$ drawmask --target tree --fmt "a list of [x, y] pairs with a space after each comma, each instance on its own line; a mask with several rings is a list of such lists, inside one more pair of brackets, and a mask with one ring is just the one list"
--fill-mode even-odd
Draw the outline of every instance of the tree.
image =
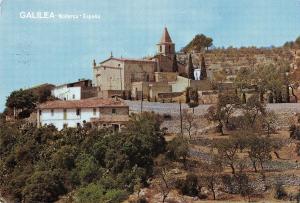
[[222, 135], [224, 134], [223, 130], [223, 126], [226, 125], [227, 127], [229, 126], [229, 122], [234, 112], [239, 108], [240, 108], [241, 102], [239, 98], [236, 95], [232, 94], [220, 94], [219, 97], [217, 105], [209, 107], [205, 116], [208, 120], [213, 121], [218, 121], [219, 125], [218, 128]]
[[253, 167], [256, 173], [257, 172], [257, 168], [256, 164], [259, 163], [261, 167], [262, 171], [264, 169], [263, 167], [263, 163], [266, 161], [270, 160], [272, 158], [271, 155], [272, 148], [271, 141], [269, 138], [260, 137], [256, 136], [253, 136], [250, 140], [249, 145], [249, 149], [248, 154], [253, 166]]
[[222, 160], [222, 163], [230, 167], [232, 171], [232, 174], [235, 174], [235, 166], [236, 164], [239, 160], [237, 154], [239, 147], [239, 143], [237, 143], [235, 139], [229, 138], [228, 140], [224, 139], [216, 141], [216, 142], [214, 145], [214, 146], [217, 150], [219, 159]]
[[205, 174], [205, 175], [199, 177], [199, 180], [204, 182], [204, 183], [207, 187], [212, 193], [213, 195], [213, 199], [216, 200], [216, 196], [215, 191], [216, 187], [218, 184], [220, 180], [220, 172], [223, 170], [221, 161], [217, 158], [214, 155], [213, 158], [210, 162], [206, 163], [203, 164], [201, 168], [204, 170]]
[[63, 184], [63, 182], [61, 174], [57, 170], [55, 171], [36, 171], [27, 181], [22, 193], [24, 199], [28, 202], [52, 202], [58, 199], [58, 196], [65, 193], [66, 190]]
[[172, 188], [173, 183], [171, 175], [169, 174], [167, 169], [164, 167], [159, 167], [161, 168], [157, 169], [158, 182], [157, 184], [159, 192], [162, 194], [162, 202], [164, 203], [170, 192]]
[[172, 71], [174, 72], [178, 72], [178, 67], [177, 58], [176, 54], [174, 54], [172, 67]]
[[213, 39], [204, 35], [205, 34], [197, 34], [192, 41], [187, 44], [182, 50], [182, 51], [186, 52], [190, 52], [194, 51], [199, 52], [203, 51], [205, 48], [207, 49], [213, 45]]
[[20, 112], [21, 116], [23, 112], [24, 115], [24, 112], [29, 112], [24, 116], [27, 117], [28, 117], [32, 111], [33, 111], [36, 106], [37, 101], [38, 99], [31, 91], [25, 90], [19, 89], [21, 90], [14, 91], [11, 93], [7, 99], [6, 103], [6, 107], [16, 110], [21, 110]]
[[194, 108], [198, 106], [199, 104], [199, 98], [198, 91], [197, 89], [188, 87], [186, 90], [187, 92], [188, 90], [188, 97], [189, 97], [188, 101], [189, 101], [188, 103], [189, 107], [193, 109], [193, 115], [194, 113]]
[[181, 161], [185, 167], [186, 165], [187, 159], [189, 156], [189, 147], [188, 140], [182, 136], [177, 136], [179, 137], [176, 137], [168, 143], [167, 148], [166, 157], [171, 160]]
[[190, 113], [186, 110], [184, 110], [183, 113], [184, 126], [183, 127], [188, 133], [190, 140], [192, 137], [192, 130], [197, 127], [195, 119], [195, 115], [192, 113]]
[[276, 130], [278, 119], [278, 117], [275, 112], [271, 111], [267, 111], [261, 119], [261, 121], [265, 130], [266, 130], [267, 134], [267, 136], [271, 136], [269, 135]]
[[192, 57], [190, 53], [188, 56], [188, 62], [186, 66], [186, 70], [187, 78], [193, 80], [194, 78], [194, 67], [192, 61]]
[[203, 80], [207, 78], [207, 74], [205, 60], [203, 55], [202, 54], [201, 61], [201, 72], [200, 79]]
[[259, 115], [263, 115], [267, 112], [265, 112], [266, 108], [265, 104], [261, 103], [259, 100], [258, 95], [253, 95], [245, 102], [247, 103], [243, 106], [244, 114], [250, 119], [250, 123], [252, 127], [253, 127], [255, 123], [258, 116]]

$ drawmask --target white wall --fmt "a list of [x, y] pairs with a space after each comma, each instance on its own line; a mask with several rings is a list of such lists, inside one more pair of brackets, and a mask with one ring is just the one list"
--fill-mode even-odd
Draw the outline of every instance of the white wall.
[[53, 96], [58, 98], [62, 100], [80, 100], [81, 98], [81, 87], [67, 87], [67, 85], [62, 85], [64, 86], [59, 86], [54, 88], [51, 93], [52, 95]]
[[66, 125], [67, 123], [68, 127], [77, 127], [77, 123], [79, 123], [83, 126], [83, 121], [89, 122], [91, 118], [98, 118], [100, 117], [100, 113], [99, 108], [96, 108], [96, 115], [94, 115], [93, 110], [93, 108], [84, 108], [80, 109], [80, 114], [78, 117], [76, 114], [76, 109], [66, 109], [67, 113], [67, 118], [68, 119], [64, 120], [64, 110], [62, 109], [54, 109], [53, 116], [50, 109], [42, 109], [41, 112], [40, 119], [41, 125], [52, 124], [60, 131], [63, 127], [65, 123]]
[[186, 88], [190, 86], [190, 79], [180, 76], [177, 76], [177, 80], [173, 83], [172, 84], [172, 92], [182, 92], [186, 90]]

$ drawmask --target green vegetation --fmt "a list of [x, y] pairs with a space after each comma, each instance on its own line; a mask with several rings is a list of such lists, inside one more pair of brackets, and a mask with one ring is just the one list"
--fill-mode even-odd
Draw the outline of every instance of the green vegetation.
[[58, 132], [53, 126], [47, 126], [40, 128], [36, 128], [28, 124], [20, 122], [12, 124], [6, 123], [0, 125], [0, 187], [3, 195], [9, 195], [13, 197], [15, 201], [34, 202], [52, 202], [57, 200], [59, 196], [64, 195], [72, 191], [75, 202], [120, 202], [128, 197], [126, 196], [133, 192], [137, 185], [147, 185], [147, 180], [153, 173], [153, 159], [161, 153], [165, 151], [164, 131], [160, 129], [161, 118], [153, 113], [144, 113], [130, 116], [132, 117], [126, 129], [119, 133], [108, 130], [100, 130], [86, 127], [79, 129], [68, 128]]
[[191, 52], [195, 51], [196, 52], [200, 52], [204, 50], [205, 49], [207, 49], [213, 45], [213, 39], [204, 35], [205, 34], [199, 34], [195, 36], [193, 40], [186, 45], [182, 50], [184, 52]]

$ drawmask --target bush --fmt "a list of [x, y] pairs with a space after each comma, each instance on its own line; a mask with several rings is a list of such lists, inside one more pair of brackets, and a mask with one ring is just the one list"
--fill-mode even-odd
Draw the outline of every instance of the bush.
[[198, 189], [198, 179], [196, 175], [194, 174], [188, 174], [186, 178], [184, 186], [182, 190], [182, 191], [184, 195], [193, 196], [197, 196], [199, 192]]
[[199, 193], [198, 188], [198, 177], [194, 174], [188, 174], [185, 180], [177, 180], [175, 184], [177, 189], [179, 189], [183, 195], [194, 196], [198, 196]]
[[93, 183], [90, 184], [84, 187], [82, 187], [76, 192], [75, 197], [75, 202], [82, 203], [90, 202], [91, 203], [106, 202], [117, 203], [121, 202], [126, 199], [128, 195], [126, 191], [116, 189], [108, 190], [103, 189], [101, 185]]
[[36, 171], [31, 177], [27, 179], [26, 184], [24, 188], [22, 194], [24, 200], [25, 198], [27, 202], [52, 202], [57, 200], [59, 196], [63, 194], [67, 191], [66, 190], [63, 184], [63, 180], [60, 171], [55, 170], [57, 171]]
[[283, 199], [287, 197], [287, 194], [283, 187], [281, 183], [277, 183], [275, 187], [275, 191], [274, 198], [282, 200]]

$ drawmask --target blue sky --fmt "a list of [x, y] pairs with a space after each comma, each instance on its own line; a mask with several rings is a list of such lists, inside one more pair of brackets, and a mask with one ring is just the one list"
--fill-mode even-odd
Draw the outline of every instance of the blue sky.
[[[273, 45], [278, 46], [287, 41], [293, 40], [300, 35], [300, 0], [189, 0], [183, 1], [177, 0], [58, 0], [1, 0], [2, 11], [0, 19], [0, 112], [4, 107], [5, 101], [10, 92], [16, 89], [28, 87], [46, 82], [56, 84], [75, 81], [79, 78], [92, 78], [91, 62], [94, 58], [98, 62], [108, 57], [112, 51], [114, 55], [132, 58], [155, 54], [155, 45], [159, 40], [164, 26], [167, 26], [171, 36], [178, 50], [191, 40], [195, 34], [202, 33], [213, 38], [215, 46], [268, 46]], [[97, 14], [101, 16], [101, 20], [75, 20], [47, 19], [21, 19], [18, 14], [22, 11], [31, 12], [44, 11], [66, 14]]]

